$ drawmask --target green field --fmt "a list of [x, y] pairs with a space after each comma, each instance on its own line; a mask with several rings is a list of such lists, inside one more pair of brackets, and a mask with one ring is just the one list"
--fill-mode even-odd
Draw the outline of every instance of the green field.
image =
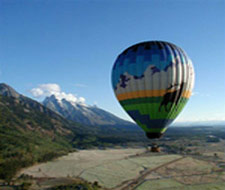
[[84, 172], [89, 170], [90, 169], [97, 168], [97, 170], [100, 165], [104, 165], [107, 163], [113, 163], [114, 161], [121, 160], [132, 155], [134, 155], [140, 153], [144, 151], [144, 149], [110, 149], [106, 150], [85, 150], [77, 152], [71, 153], [56, 160], [33, 166], [21, 171], [19, 175], [23, 173], [34, 176], [35, 177], [75, 177], [79, 176]]
[[220, 183], [202, 184], [196, 185], [184, 185], [172, 179], [164, 179], [160, 180], [150, 180], [146, 181], [136, 188], [135, 190], [224, 190], [225, 186], [225, 184], [224, 182]]
[[225, 188], [225, 183], [218, 183], [214, 184], [213, 183], [209, 184], [205, 184], [195, 185], [183, 186], [182, 188], [176, 187], [172, 187], [165, 190], [224, 190]]
[[157, 167], [165, 163], [169, 162], [178, 158], [180, 158], [180, 156], [174, 155], [167, 155], [165, 156], [155, 156], [149, 157], [143, 156], [121, 160], [97, 166], [98, 167], [91, 168], [85, 171], [80, 177], [84, 178], [85, 180], [90, 181], [92, 182], [97, 181], [103, 186], [108, 188], [112, 188], [120, 184], [125, 181], [130, 180], [131, 180], [136, 177], [140, 174], [140, 172], [144, 170], [144, 168], [152, 169]]
[[151, 190], [149, 189], [160, 190], [165, 188], [169, 188], [171, 187], [179, 189], [183, 189], [183, 185], [180, 183], [172, 179], [163, 179], [159, 180], [150, 180], [146, 181], [136, 188], [136, 190]]

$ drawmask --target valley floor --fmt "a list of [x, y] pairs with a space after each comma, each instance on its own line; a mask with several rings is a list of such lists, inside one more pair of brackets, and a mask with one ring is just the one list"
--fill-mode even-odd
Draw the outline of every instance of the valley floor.
[[22, 170], [17, 176], [32, 176], [33, 183], [30, 189], [45, 189], [62, 184], [69, 184], [77, 180], [81, 180], [98, 184], [102, 189], [121, 190], [196, 190], [200, 189], [211, 190], [223, 190], [225, 186], [225, 156], [223, 151], [202, 153], [201, 155], [189, 154], [169, 154], [162, 151], [161, 153], [152, 153], [143, 148], [117, 149], [95, 150], [82, 150], [59, 158], [53, 161], [33, 166]]

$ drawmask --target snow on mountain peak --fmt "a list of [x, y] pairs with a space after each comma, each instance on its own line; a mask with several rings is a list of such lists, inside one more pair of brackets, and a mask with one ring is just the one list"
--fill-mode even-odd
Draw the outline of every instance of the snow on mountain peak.
[[57, 93], [53, 95], [59, 104], [63, 105], [63, 100], [69, 102], [72, 106], [77, 107], [78, 104], [82, 106], [88, 106], [85, 103], [85, 98], [81, 97], [78, 98], [72, 94], [71, 93], [67, 94], [63, 92], [61, 93]]
[[76, 95], [71, 93], [67, 93], [63, 92], [58, 84], [52, 83], [46, 83], [48, 84], [43, 84], [39, 85], [35, 88], [31, 89], [30, 91], [33, 96], [37, 98], [46, 97], [54, 95], [55, 99], [57, 99], [58, 102], [61, 103], [63, 99], [64, 99], [74, 105], [76, 104], [80, 104], [85, 106], [85, 98], [81, 97], [79, 97]]

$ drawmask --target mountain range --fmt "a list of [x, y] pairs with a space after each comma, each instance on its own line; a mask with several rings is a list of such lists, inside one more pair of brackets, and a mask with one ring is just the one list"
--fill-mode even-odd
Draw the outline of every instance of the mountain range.
[[15, 125], [12, 123], [17, 123], [17, 129], [21, 129], [40, 132], [46, 135], [53, 135], [58, 133], [63, 136], [72, 133], [70, 129], [77, 130], [77, 132], [83, 131], [84, 127], [77, 123], [73, 122], [73, 123], [64, 118], [50, 109], [44, 106], [40, 103], [18, 93], [11, 87], [6, 84], [1, 83], [0, 86], [0, 94], [1, 100], [0, 102], [2, 114], [1, 115], [1, 122], [9, 117], [14, 118], [7, 122], [11, 123], [10, 128]]
[[135, 124], [117, 117], [111, 113], [95, 106], [91, 106], [81, 103], [69, 101], [65, 99], [61, 99], [61, 100], [54, 95], [49, 96], [51, 97], [46, 97], [44, 101], [43, 100], [43, 105], [54, 111], [62, 116], [67, 119], [73, 121], [86, 125], [95, 127], [99, 127], [102, 129], [107, 129], [114, 128], [122, 130], [139, 130], [139, 128]]

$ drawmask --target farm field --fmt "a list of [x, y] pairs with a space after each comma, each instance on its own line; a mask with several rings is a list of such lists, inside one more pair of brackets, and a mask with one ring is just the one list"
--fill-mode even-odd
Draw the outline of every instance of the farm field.
[[160, 180], [156, 181], [156, 180], [154, 181], [147, 181], [137, 188], [136, 190], [150, 190], [149, 187], [151, 187], [151, 189], [158, 190], [194, 190], [224, 190], [225, 184], [225, 183], [218, 183], [214, 184], [214, 183], [209, 184], [205, 184], [193, 185], [185, 186], [173, 180]]
[[[31, 176], [34, 179], [52, 179], [38, 184], [38, 188], [44, 190], [44, 187], [48, 187], [57, 182], [57, 180], [64, 181], [80, 179], [89, 182], [99, 184], [102, 189], [121, 190], [148, 190], [150, 186], [152, 190], [178, 190], [182, 189], [187, 190], [191, 189], [195, 190], [199, 189], [214, 190], [214, 189], [223, 190], [225, 186], [225, 172], [224, 168], [219, 167], [217, 163], [210, 160], [200, 159], [202, 158], [190, 155], [185, 155], [162, 153], [152, 153], [143, 148], [137, 149], [128, 148], [130, 149], [118, 149], [96, 150], [82, 150], [59, 158], [53, 161], [33, 166], [25, 169], [20, 172], [18, 176], [23, 174]], [[218, 157], [223, 158], [223, 156], [218, 153]], [[210, 154], [209, 156], [216, 156]]]
[[22, 173], [36, 177], [78, 177], [82, 175], [88, 171], [88, 170], [92, 171], [94, 167], [98, 170], [100, 166], [104, 166], [103, 167], [107, 164], [110, 164], [109, 165], [113, 163], [121, 160], [126, 159], [130, 156], [142, 153], [144, 152], [144, 149], [109, 149], [107, 150], [84, 150], [77, 152], [71, 153], [67, 155], [53, 161], [41, 164], [35, 165], [31, 167], [21, 171], [20, 174]]

